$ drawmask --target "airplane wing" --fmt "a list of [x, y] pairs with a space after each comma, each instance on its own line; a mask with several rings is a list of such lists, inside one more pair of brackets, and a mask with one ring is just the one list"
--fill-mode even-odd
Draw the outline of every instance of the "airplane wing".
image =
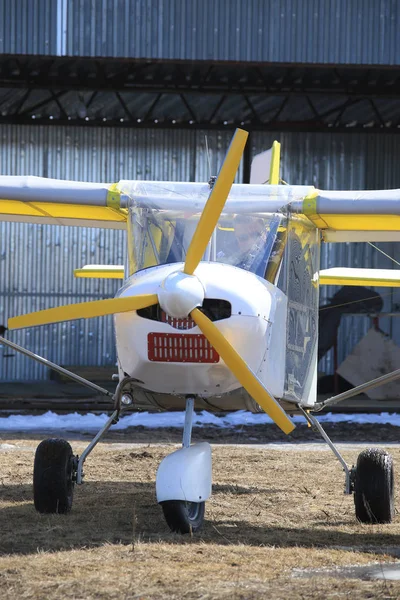
[[124, 265], [86, 265], [79, 269], [74, 269], [74, 276], [78, 278], [115, 279], [124, 279]]
[[383, 287], [400, 287], [400, 270], [392, 269], [376, 269], [358, 268], [337, 267], [319, 271], [319, 281], [320, 285], [374, 286]]
[[315, 190], [303, 200], [303, 212], [322, 232], [324, 241], [329, 242], [395, 241], [400, 241], [400, 189], [393, 190], [361, 191], [329, 191]]
[[[202, 210], [209, 195], [209, 185], [199, 183], [121, 181], [117, 184], [88, 183], [32, 177], [0, 176], [0, 221], [12, 221], [126, 229], [127, 204], [133, 197], [138, 204], [143, 200], [146, 206], [155, 206], [160, 209]], [[279, 171], [279, 145], [272, 149], [270, 172], [271, 185], [233, 184], [225, 210], [232, 213], [243, 212], [255, 213], [272, 212], [294, 212], [305, 214], [322, 232], [323, 239], [327, 242], [368, 241], [400, 241], [400, 190], [364, 191], [322, 191], [310, 186], [278, 185]]]
[[121, 203], [121, 194], [118, 188], [118, 184], [104, 184], [57, 180], [37, 177], [0, 176], [0, 221], [6, 221], [107, 228], [112, 229], [126, 229], [127, 214]]

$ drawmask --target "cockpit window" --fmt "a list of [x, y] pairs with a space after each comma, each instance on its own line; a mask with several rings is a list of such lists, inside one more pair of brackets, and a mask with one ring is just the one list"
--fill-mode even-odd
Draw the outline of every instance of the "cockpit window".
[[[274, 283], [279, 270], [285, 244], [286, 218], [278, 213], [256, 215], [240, 214], [222, 214], [214, 231], [203, 257], [203, 261], [215, 261], [235, 266], [252, 272]], [[128, 234], [130, 239], [130, 261], [131, 273], [151, 266], [184, 262], [189, 245], [202, 213], [154, 209], [130, 206]]]

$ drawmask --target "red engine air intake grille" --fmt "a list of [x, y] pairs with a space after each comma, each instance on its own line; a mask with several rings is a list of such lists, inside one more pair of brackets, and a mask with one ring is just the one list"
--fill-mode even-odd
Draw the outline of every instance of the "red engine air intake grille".
[[150, 361], [159, 362], [199, 363], [219, 363], [219, 356], [203, 334], [180, 334], [148, 333], [148, 357]]
[[161, 311], [161, 321], [166, 323], [170, 325], [174, 328], [184, 330], [190, 329], [195, 327], [196, 325], [195, 321], [191, 317], [181, 318], [173, 318], [168, 315], [163, 311]]

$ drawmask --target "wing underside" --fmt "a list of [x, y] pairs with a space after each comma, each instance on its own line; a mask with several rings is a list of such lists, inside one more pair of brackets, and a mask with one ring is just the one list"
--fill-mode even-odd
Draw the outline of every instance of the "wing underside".
[[108, 279], [124, 279], [124, 265], [86, 265], [79, 269], [74, 269], [74, 276], [78, 278], [85, 278]]
[[319, 281], [320, 285], [337, 285], [358, 286], [395, 287], [400, 287], [400, 270], [390, 269], [373, 269], [336, 267], [319, 271]]
[[51, 224], [72, 226], [99, 227], [113, 229], [125, 229], [126, 217], [123, 213], [108, 207], [88, 206], [84, 206], [76, 204], [61, 204], [57, 203], [25, 202], [5, 200], [0, 200], [0, 221], [22, 222], [42, 224]]

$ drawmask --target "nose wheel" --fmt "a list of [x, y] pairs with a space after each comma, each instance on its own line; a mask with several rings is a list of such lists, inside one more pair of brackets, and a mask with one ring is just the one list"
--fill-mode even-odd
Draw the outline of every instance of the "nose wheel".
[[199, 530], [203, 523], [205, 511], [205, 502], [195, 503], [197, 502], [175, 501], [166, 501], [161, 503], [161, 505], [165, 519], [171, 531], [183, 534], [195, 532]]
[[171, 531], [183, 534], [193, 533], [199, 530], [203, 524], [205, 512], [205, 501], [211, 494], [211, 448], [207, 443], [191, 445], [191, 438], [195, 397], [187, 396], [186, 403], [185, 420], [183, 434], [182, 448], [166, 457], [159, 466], [156, 479], [156, 492], [158, 501], [161, 507], [166, 521]]

